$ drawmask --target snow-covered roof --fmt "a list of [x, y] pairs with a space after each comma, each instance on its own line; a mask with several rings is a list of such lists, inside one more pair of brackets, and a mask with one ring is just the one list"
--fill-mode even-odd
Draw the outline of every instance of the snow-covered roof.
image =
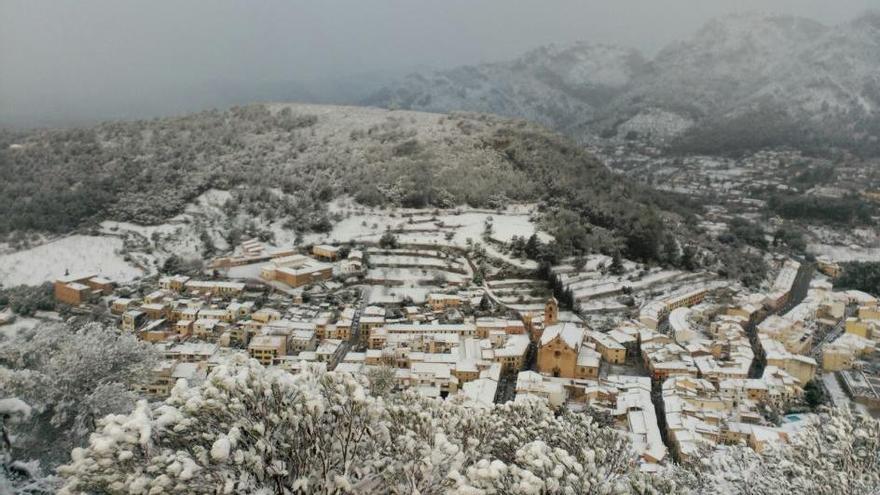
[[541, 337], [541, 346], [546, 345], [558, 337], [569, 347], [576, 350], [579, 348], [583, 340], [585, 329], [572, 322], [566, 322], [548, 326], [545, 328]]

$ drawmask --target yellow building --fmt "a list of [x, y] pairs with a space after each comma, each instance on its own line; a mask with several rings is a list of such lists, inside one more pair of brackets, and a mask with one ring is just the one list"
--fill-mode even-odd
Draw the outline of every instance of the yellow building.
[[858, 318], [862, 320], [875, 320], [880, 322], [880, 308], [873, 306], [861, 306], [858, 311]]
[[255, 336], [248, 346], [248, 352], [251, 357], [257, 360], [264, 365], [271, 365], [275, 359], [286, 355], [287, 347], [287, 342], [285, 336], [275, 335], [269, 335], [265, 336]]
[[459, 308], [463, 303], [463, 298], [457, 295], [443, 294], [428, 294], [427, 303], [434, 311], [442, 311], [448, 308]]
[[598, 377], [601, 357], [596, 350], [584, 344], [584, 337], [585, 329], [577, 326], [572, 323], [559, 323], [545, 328], [540, 340], [537, 359], [537, 369], [541, 373], [557, 377], [587, 379]]
[[616, 364], [622, 364], [626, 362], [627, 348], [606, 334], [600, 332], [592, 331], [587, 333], [587, 337], [596, 344], [596, 349], [601, 355], [604, 360]]
[[317, 245], [312, 247], [312, 255], [317, 258], [327, 261], [335, 261], [339, 258], [340, 248], [335, 246], [329, 245]]
[[845, 329], [846, 333], [853, 334], [863, 338], [871, 338], [873, 325], [870, 325], [868, 321], [860, 320], [859, 318], [851, 317], [846, 319]]
[[558, 322], [559, 314], [558, 300], [554, 297], [552, 297], [545, 303], [544, 314], [544, 318], [543, 322], [545, 328], [551, 325], [554, 325]]

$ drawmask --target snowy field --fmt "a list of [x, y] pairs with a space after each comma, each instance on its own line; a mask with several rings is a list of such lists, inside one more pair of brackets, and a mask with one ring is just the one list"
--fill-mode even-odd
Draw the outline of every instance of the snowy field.
[[143, 275], [143, 270], [125, 261], [120, 253], [123, 244], [121, 239], [113, 237], [74, 235], [26, 250], [0, 256], [0, 282], [3, 286], [36, 285], [53, 280], [66, 274], [93, 273], [117, 282], [128, 282]]
[[880, 261], [880, 248], [871, 248], [861, 247], [857, 245], [847, 246], [842, 246], [822, 244], [808, 244], [808, 252], [816, 256], [827, 256], [832, 260], [837, 262], [860, 261]]
[[[0, 284], [7, 286], [23, 284], [31, 285], [53, 280], [65, 273], [96, 273], [117, 282], [129, 282], [139, 277], [152, 274], [173, 254], [187, 259], [201, 257], [205, 245], [199, 234], [199, 229], [206, 232], [219, 253], [235, 247], [227, 245], [225, 228], [229, 221], [222, 206], [230, 197], [230, 191], [208, 190], [186, 207], [185, 212], [159, 225], [141, 225], [127, 222], [105, 221], [100, 224], [99, 236], [74, 235], [22, 251], [0, 254]], [[356, 204], [349, 198], [342, 198], [329, 203], [329, 211], [337, 220], [329, 233], [303, 235], [304, 244], [334, 242], [376, 242], [386, 230], [393, 230], [400, 243], [442, 247], [466, 248], [470, 242], [481, 244], [489, 255], [521, 268], [534, 269], [538, 265], [533, 261], [513, 258], [499, 251], [496, 246], [483, 240], [487, 224], [491, 226], [491, 239], [500, 242], [509, 242], [515, 235], [528, 237], [535, 233], [545, 242], [552, 239], [548, 234], [536, 231], [534, 205], [512, 205], [501, 211], [462, 208], [445, 210], [385, 209], [369, 209]], [[423, 267], [434, 272], [427, 275], [428, 280], [438, 273], [445, 273], [451, 281], [462, 277], [445, 271], [447, 263], [452, 262], [454, 269], [471, 272], [462, 258], [423, 257], [417, 252], [378, 254], [372, 261], [390, 268], [407, 265]], [[272, 231], [276, 240], [266, 248], [293, 247], [297, 232], [282, 227], [283, 218], [270, 224], [261, 222], [259, 226]], [[256, 274], [248, 273], [229, 273], [232, 277], [252, 278]], [[128, 250], [129, 262], [122, 258], [123, 245]], [[409, 280], [424, 281], [424, 275]]]
[[446, 281], [459, 284], [464, 283], [469, 277], [460, 274], [438, 270], [426, 269], [398, 268], [370, 268], [367, 273], [367, 279], [379, 282], [396, 283], [401, 283], [405, 285], [421, 284], [432, 281], [436, 276], [441, 275]]
[[[332, 202], [329, 206], [330, 212], [343, 217], [328, 234], [308, 234], [304, 240], [309, 243], [360, 241], [376, 242], [387, 229], [395, 230], [400, 241], [404, 243], [432, 244], [465, 247], [468, 239], [476, 242], [481, 240], [488, 219], [492, 225], [492, 238], [506, 243], [515, 235], [528, 237], [536, 232], [536, 226], [532, 220], [534, 205], [513, 205], [500, 212], [461, 208], [453, 210], [367, 209], [352, 203], [349, 198]], [[538, 232], [539, 237], [546, 242], [552, 238], [545, 233]]]
[[369, 304], [394, 304], [407, 297], [411, 298], [414, 304], [424, 304], [429, 293], [438, 291], [439, 287], [396, 287], [374, 286], [369, 286], [367, 300]]

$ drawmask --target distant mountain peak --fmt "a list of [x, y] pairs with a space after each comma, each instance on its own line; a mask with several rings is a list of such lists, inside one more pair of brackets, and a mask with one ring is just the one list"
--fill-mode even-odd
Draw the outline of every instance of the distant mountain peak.
[[[880, 133], [880, 12], [875, 9], [839, 26], [827, 26], [807, 18], [751, 12], [733, 14], [713, 19], [687, 39], [668, 44], [650, 61], [634, 49], [586, 42], [542, 46], [510, 61], [476, 65], [407, 78], [375, 95], [368, 103], [380, 106], [440, 112], [466, 110], [525, 118], [548, 125], [578, 138], [636, 135], [669, 142], [707, 126], [715, 136], [737, 131], [731, 122], [746, 129], [751, 118], [778, 126], [779, 143], [792, 143], [790, 137], [857, 145], [865, 136]], [[747, 145], [751, 139], [737, 139], [741, 146]]]

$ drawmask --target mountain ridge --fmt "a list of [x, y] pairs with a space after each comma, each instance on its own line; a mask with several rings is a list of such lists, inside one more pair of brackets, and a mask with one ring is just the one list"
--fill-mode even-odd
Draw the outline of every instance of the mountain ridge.
[[420, 109], [428, 105], [432, 111], [474, 110], [534, 120], [580, 140], [638, 136], [688, 152], [725, 152], [776, 145], [805, 147], [836, 145], [880, 153], [876, 135], [880, 125], [880, 13], [872, 10], [853, 20], [830, 27], [805, 18], [779, 15], [737, 14], [711, 20], [688, 39], [666, 45], [650, 60], [633, 49], [580, 42], [563, 47], [552, 46], [535, 49], [513, 60], [409, 76], [366, 99], [365, 103], [382, 107]]

